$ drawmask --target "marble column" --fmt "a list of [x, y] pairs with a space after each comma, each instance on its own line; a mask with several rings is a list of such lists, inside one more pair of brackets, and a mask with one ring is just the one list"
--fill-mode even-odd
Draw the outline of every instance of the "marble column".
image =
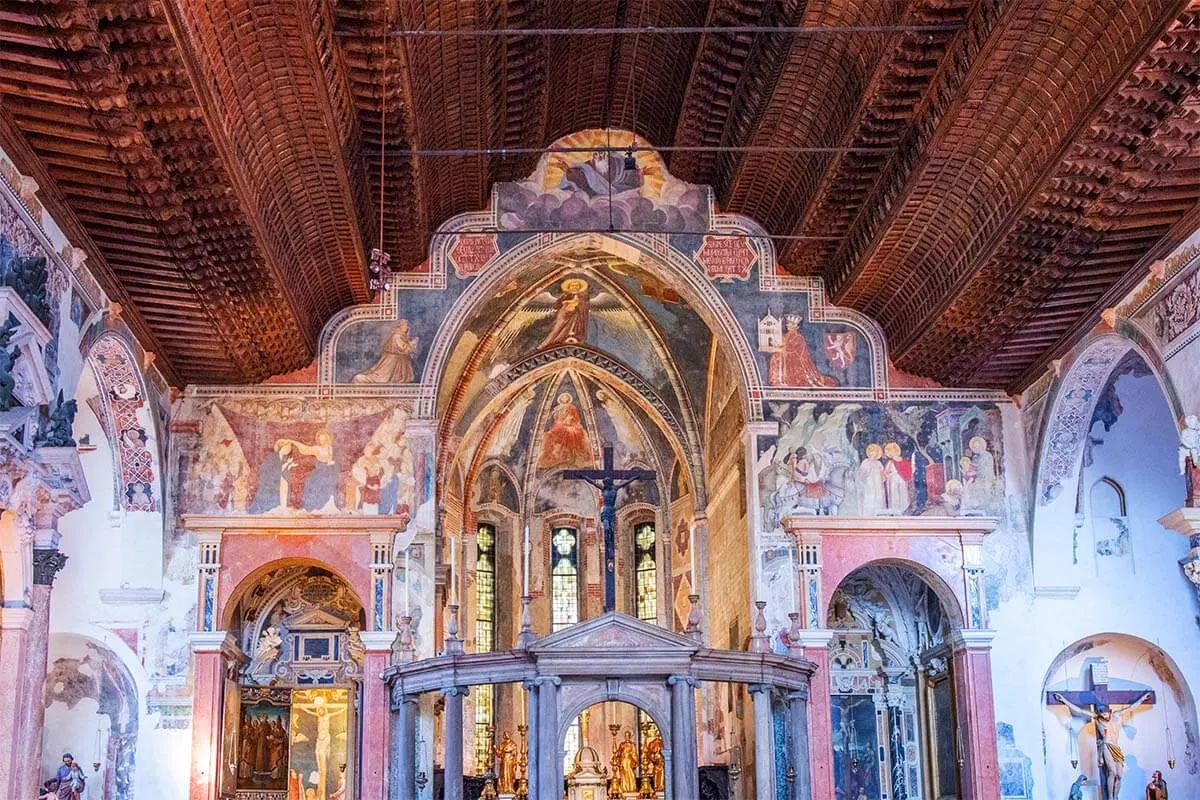
[[956, 634], [951, 641], [955, 703], [960, 741], [962, 796], [971, 800], [1000, 800], [994, 702], [990, 664], [990, 643], [995, 633], [991, 631], [965, 630]]
[[416, 743], [417, 721], [419, 714], [419, 697], [412, 695], [400, 695], [394, 698], [394, 707], [391, 712], [389, 749], [392, 768], [389, 774], [389, 800], [417, 800], [416, 779]]
[[528, 731], [527, 746], [527, 773], [526, 777], [528, 797], [534, 800], [538, 799], [539, 775], [540, 765], [539, 754], [539, 709], [538, 686], [536, 680], [528, 680], [522, 683], [527, 694], [527, 705], [528, 709], [527, 718]]
[[189, 800], [217, 800], [219, 796], [221, 772], [222, 706], [224, 683], [229, 667], [237, 663], [239, 650], [232, 636], [223, 631], [193, 633], [190, 637], [193, 660], [192, 751]]
[[684, 798], [698, 797], [698, 784], [695, 693], [696, 680], [688, 675], [673, 675], [668, 677], [667, 683], [671, 690], [670, 704], [671, 718], [671, 740], [672, 768], [670, 796]]
[[773, 687], [768, 684], [751, 684], [748, 688], [753, 697], [755, 772], [755, 800], [775, 800], [774, 768], [774, 734], [772, 722], [772, 697]]
[[441, 691], [445, 698], [443, 725], [444, 737], [443, 794], [444, 800], [464, 800], [463, 770], [464, 766], [463, 739], [463, 698], [468, 692], [467, 687], [452, 687]]
[[812, 797], [810, 765], [811, 755], [809, 745], [809, 726], [807, 704], [807, 694], [803, 692], [792, 692], [787, 695], [787, 716], [789, 751], [789, 760], [794, 773], [789, 795], [792, 800], [808, 800]]
[[390, 665], [391, 649], [396, 637], [395, 631], [365, 631], [358, 634], [366, 650], [363, 666], [362, 730], [372, 734], [363, 736], [360, 742], [360, 762], [361, 800], [384, 800], [387, 794], [387, 774], [390, 728], [388, 724], [389, 704], [389, 694], [387, 686], [382, 677], [382, 672]]
[[560, 677], [552, 676], [544, 676], [532, 680], [537, 685], [538, 713], [537, 745], [538, 765], [538, 794], [536, 798], [531, 794], [531, 800], [561, 800], [563, 787], [562, 762], [559, 752], [558, 688], [561, 683]]
[[833, 634], [828, 629], [803, 629], [798, 635], [805, 659], [815, 664], [816, 668], [810, 681], [808, 697], [808, 733], [809, 737], [811, 797], [815, 800], [835, 800], [833, 763], [832, 701], [831, 697], [828, 646]]

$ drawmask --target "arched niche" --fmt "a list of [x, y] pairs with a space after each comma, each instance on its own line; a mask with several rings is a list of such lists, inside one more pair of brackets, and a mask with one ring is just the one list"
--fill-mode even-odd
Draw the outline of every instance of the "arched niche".
[[[1031, 538], [1035, 584], [1041, 591], [1072, 590], [1085, 580], [1094, 559], [1116, 547], [1093, 543], [1116, 541], [1120, 530], [1093, 535], [1092, 494], [1097, 480], [1108, 477], [1091, 468], [1094, 454], [1103, 452], [1107, 438], [1120, 437], [1131, 425], [1145, 430], [1135, 438], [1139, 447], [1154, 447], [1153, 452], [1143, 450], [1142, 477], [1155, 476], [1149, 484], [1131, 487], [1128, 473], [1118, 477], [1125, 498], [1145, 506], [1164, 493], [1170, 494], [1146, 517], [1151, 522], [1184, 503], [1185, 486], [1174, 465], [1181, 417], [1177, 396], [1157, 354], [1142, 341], [1124, 334], [1137, 331], [1124, 325], [1121, 331], [1099, 335], [1081, 345], [1061, 380], [1051, 390], [1046, 405], [1031, 508]], [[1139, 394], [1140, 402], [1130, 407], [1129, 397], [1123, 403], [1117, 396], [1117, 380], [1132, 373], [1142, 374], [1153, 389]], [[1157, 531], [1157, 525], [1142, 526], [1147, 533]]]
[[[1088, 712], [1093, 711], [1092, 703], [1106, 700], [1122, 723], [1119, 741], [1126, 757], [1121, 796], [1140, 796], [1153, 771], [1161, 770], [1173, 795], [1191, 797], [1200, 792], [1200, 744], [1194, 695], [1174, 657], [1153, 643], [1129, 634], [1111, 632], [1089, 635], [1065, 647], [1051, 660], [1042, 680], [1042, 725], [1047, 783], [1043, 790], [1048, 797], [1065, 796], [1080, 774], [1087, 776], [1087, 786], [1094, 786], [1098, 780], [1095, 724], [1085, 715], [1073, 713], [1052, 697], [1058, 692]], [[1130, 704], [1147, 691], [1153, 696], [1131, 710]], [[1096, 690], [1102, 694], [1089, 697]]]
[[49, 640], [48, 671], [44, 688], [46, 713], [43, 732], [42, 762], [38, 769], [42, 781], [53, 776], [64, 753], [70, 753], [83, 768], [89, 796], [128, 800], [134, 797], [140, 727], [140, 699], [136, 682], [128, 667], [114, 651], [94, 638], [74, 633], [52, 633]]
[[960, 719], [958, 706], [962, 701], [956, 682], [951, 645], [963, 622], [956, 597], [940, 577], [918, 563], [884, 559], [858, 567], [843, 578], [832, 593], [824, 624], [833, 634], [828, 647], [835, 784], [854, 797], [861, 791], [868, 796], [958, 796], [964, 780], [959, 773]]

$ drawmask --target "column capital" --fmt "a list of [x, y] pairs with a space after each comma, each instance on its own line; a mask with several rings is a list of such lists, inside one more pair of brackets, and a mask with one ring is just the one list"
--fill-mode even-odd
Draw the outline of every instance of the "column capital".
[[695, 687], [698, 684], [696, 678], [690, 675], [682, 674], [672, 674], [666, 678], [667, 685], [673, 687], [681, 684], [685, 684], [691, 687]]
[[748, 684], [747, 689], [751, 694], [770, 693], [774, 691], [776, 687], [772, 684], [760, 683], [755, 683], [753, 684]]
[[68, 557], [56, 548], [48, 548], [34, 547], [32, 551], [33, 567], [33, 585], [52, 586], [55, 578], [60, 571], [65, 567]]
[[470, 686], [453, 686], [441, 689], [440, 691], [444, 696], [449, 697], [455, 696], [464, 697], [468, 695]]
[[241, 650], [232, 634], [226, 631], [197, 631], [189, 634], [189, 642], [192, 653], [198, 654], [207, 653], [218, 653], [226, 657], [235, 659], [243, 656]]
[[368, 653], [385, 653], [390, 654], [392, 647], [396, 640], [397, 636], [397, 631], [393, 630], [385, 630], [383, 631], [360, 631], [358, 635]]
[[966, 629], [952, 632], [947, 638], [947, 644], [956, 652], [965, 649], [989, 649], [996, 635], [995, 630], [975, 629]]
[[796, 638], [800, 646], [806, 650], [811, 648], [816, 649], [827, 649], [836, 632], [832, 629], [814, 628], [801, 628], [796, 634]]
[[556, 687], [560, 686], [562, 682], [561, 678], [558, 676], [537, 676], [529, 679], [525, 682], [534, 687], [539, 687], [543, 685], [550, 685]]

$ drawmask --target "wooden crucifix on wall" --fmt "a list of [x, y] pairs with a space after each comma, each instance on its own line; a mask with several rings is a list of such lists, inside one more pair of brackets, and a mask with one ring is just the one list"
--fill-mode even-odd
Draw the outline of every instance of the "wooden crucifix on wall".
[[[1095, 725], [1099, 775], [1099, 795], [1102, 800], [1117, 800], [1125, 769], [1125, 755], [1119, 744], [1121, 729], [1136, 708], [1144, 704], [1155, 705], [1154, 691], [1144, 690], [1109, 690], [1108, 663], [1104, 658], [1090, 664], [1087, 690], [1080, 691], [1047, 692], [1045, 702], [1049, 705], [1064, 705], [1075, 715], [1092, 721]], [[1126, 706], [1114, 712], [1113, 706]]]
[[635, 469], [618, 470], [614, 468], [613, 446], [606, 442], [603, 446], [603, 466], [600, 470], [572, 469], [563, 471], [564, 479], [585, 481], [600, 490], [602, 499], [600, 518], [604, 533], [605, 583], [604, 612], [615, 611], [616, 591], [615, 571], [616, 545], [616, 498], [619, 490], [639, 480], [650, 481], [657, 477], [653, 470]]

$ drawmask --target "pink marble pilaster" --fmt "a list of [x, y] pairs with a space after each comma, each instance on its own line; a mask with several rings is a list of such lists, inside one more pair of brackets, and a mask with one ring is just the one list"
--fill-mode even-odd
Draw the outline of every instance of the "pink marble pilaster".
[[236, 645], [228, 633], [222, 631], [210, 633], [195, 633], [191, 635], [193, 659], [192, 756], [189, 795], [189, 800], [217, 800], [220, 780], [220, 749], [222, 738], [222, 696], [227, 665], [230, 661], [230, 654], [236, 650]]
[[[24, 667], [27, 659], [29, 631], [33, 623], [34, 611], [29, 608], [0, 608], [0, 741], [12, 744], [21, 741], [26, 737], [21, 727], [20, 705], [13, 700], [22, 696], [26, 675]], [[19, 797], [23, 792], [17, 788], [21, 785], [22, 761], [24, 755], [18, 746], [0, 747], [0, 797]]]
[[833, 765], [833, 740], [828, 645], [832, 634], [829, 630], [809, 629], [800, 632], [798, 637], [804, 647], [804, 658], [817, 665], [810, 683], [808, 702], [808, 715], [812, 800], [835, 800]]
[[367, 650], [363, 666], [363, 711], [361, 751], [361, 800], [385, 800], [388, 796], [388, 763], [390, 728], [390, 698], [388, 688], [382, 678], [382, 673], [391, 663], [391, 648], [396, 636], [395, 631], [372, 631], [359, 634]]
[[991, 631], [966, 630], [959, 634], [959, 641], [954, 643], [953, 660], [954, 689], [963, 766], [961, 772], [963, 800], [999, 800], [998, 756], [995, 729], [995, 714], [990, 663], [990, 642], [993, 636]]

